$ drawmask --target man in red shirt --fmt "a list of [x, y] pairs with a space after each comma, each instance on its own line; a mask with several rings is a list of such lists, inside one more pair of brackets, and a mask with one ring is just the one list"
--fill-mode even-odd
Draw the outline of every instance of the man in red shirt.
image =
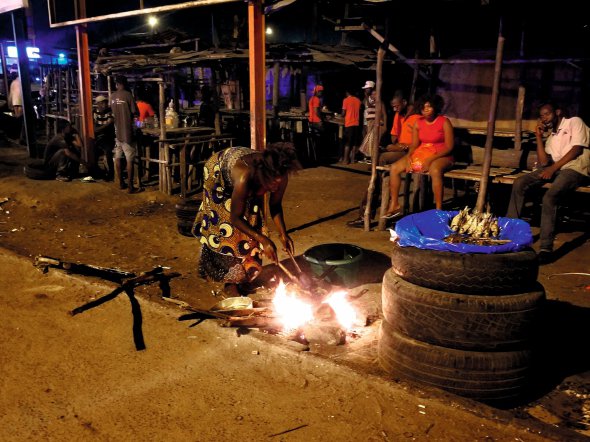
[[360, 114], [361, 102], [350, 90], [346, 90], [346, 97], [343, 101], [342, 108], [342, 114], [345, 121], [344, 134], [345, 146], [343, 158], [341, 160], [343, 164], [349, 164], [354, 161], [358, 144], [360, 133]]
[[316, 85], [313, 90], [313, 94], [309, 101], [309, 115], [308, 119], [311, 126], [317, 128], [321, 128], [322, 121], [321, 116], [321, 98], [323, 95], [323, 91], [324, 89], [322, 85]]

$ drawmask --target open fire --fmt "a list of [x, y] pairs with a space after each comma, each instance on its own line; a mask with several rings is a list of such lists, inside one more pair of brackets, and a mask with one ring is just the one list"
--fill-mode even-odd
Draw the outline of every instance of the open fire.
[[348, 292], [341, 290], [335, 291], [327, 294], [324, 299], [313, 302], [306, 297], [301, 295], [295, 286], [290, 285], [288, 286], [281, 280], [276, 290], [273, 300], [273, 306], [277, 317], [283, 326], [283, 330], [287, 332], [294, 331], [308, 323], [315, 320], [320, 321], [332, 320], [338, 323], [339, 327], [346, 331], [350, 331], [357, 319], [357, 314], [354, 308], [347, 298]]

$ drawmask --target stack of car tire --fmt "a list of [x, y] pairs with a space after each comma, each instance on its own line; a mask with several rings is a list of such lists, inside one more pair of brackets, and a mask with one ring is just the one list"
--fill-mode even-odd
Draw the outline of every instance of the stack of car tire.
[[201, 203], [201, 199], [183, 199], [180, 203], [176, 204], [175, 208], [178, 232], [184, 236], [193, 237], [192, 232], [192, 227]]
[[418, 249], [413, 247], [401, 247], [395, 244], [392, 255], [392, 268], [385, 273], [382, 287], [383, 319], [378, 347], [380, 364], [393, 378], [402, 378], [437, 387], [459, 395], [486, 402], [497, 403], [510, 402], [522, 396], [529, 384], [533, 360], [533, 344], [545, 298], [543, 287], [537, 282], [538, 264], [534, 251], [530, 250], [500, 254], [467, 254]]

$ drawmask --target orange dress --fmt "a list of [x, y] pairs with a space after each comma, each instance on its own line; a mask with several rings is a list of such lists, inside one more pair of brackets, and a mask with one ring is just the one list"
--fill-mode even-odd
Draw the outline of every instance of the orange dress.
[[[420, 172], [422, 169], [422, 163], [427, 159], [446, 149], [445, 141], [444, 128], [446, 117], [438, 115], [431, 124], [423, 117], [417, 120], [418, 134], [420, 143], [411, 156], [411, 167], [414, 172]], [[450, 155], [446, 157], [452, 160], [454, 156]]]

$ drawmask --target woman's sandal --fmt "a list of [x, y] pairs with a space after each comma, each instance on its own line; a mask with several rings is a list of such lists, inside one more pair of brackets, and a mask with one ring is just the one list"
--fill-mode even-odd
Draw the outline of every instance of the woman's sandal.
[[381, 216], [382, 219], [392, 219], [401, 215], [402, 213], [401, 209], [397, 209], [397, 210], [393, 212], [389, 212]]

